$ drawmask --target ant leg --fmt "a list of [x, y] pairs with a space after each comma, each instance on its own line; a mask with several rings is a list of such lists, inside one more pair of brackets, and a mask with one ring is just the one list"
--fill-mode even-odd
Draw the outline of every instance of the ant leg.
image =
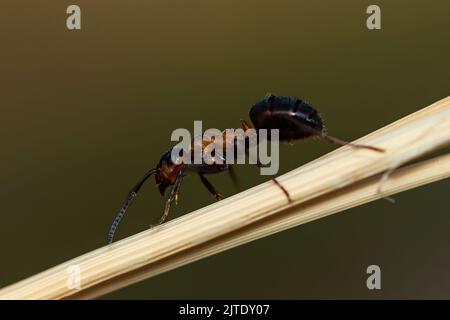
[[179, 192], [181, 184], [184, 174], [184, 170], [180, 171], [175, 181], [170, 194], [166, 201], [164, 212], [159, 221], [159, 224], [162, 224], [167, 218], [169, 214], [172, 202], [177, 199], [178, 199]]
[[316, 136], [325, 140], [331, 143], [338, 145], [343, 146], [347, 145], [354, 148], [360, 148], [371, 150], [377, 152], [383, 153], [387, 151], [385, 149], [369, 145], [355, 143], [343, 140], [336, 137], [330, 135], [325, 131], [323, 129], [321, 130], [316, 129], [310, 126], [306, 126], [300, 122], [297, 122], [304, 130], [309, 132], [311, 135]]
[[[281, 190], [285, 195], [288, 201], [288, 203], [292, 203], [293, 202], [292, 198], [291, 198], [289, 193], [283, 185], [274, 177], [270, 178], [270, 179], [277, 187], [281, 189]], [[263, 166], [258, 160], [256, 165], [259, 169], [260, 168]]]
[[344, 145], [348, 145], [355, 148], [363, 148], [371, 150], [382, 153], [386, 152], [385, 151], [385, 150], [381, 148], [368, 145], [352, 143], [329, 135], [327, 133], [321, 132], [320, 137], [334, 144], [343, 146]]
[[218, 192], [217, 192], [213, 186], [204, 176], [204, 175], [199, 173], [199, 178], [200, 176], [201, 181], [203, 184], [213, 196], [216, 200], [221, 200], [219, 199], [223, 196]]
[[243, 130], [246, 131], [249, 129], [252, 129], [253, 128], [246, 120], [242, 119], [240, 119], [240, 122]]
[[236, 189], [240, 191], [242, 189], [238, 178], [237, 177], [236, 173], [233, 166], [231, 165], [229, 165], [228, 168], [230, 177]]
[[114, 236], [116, 230], [119, 224], [128, 208], [132, 203], [138, 192], [144, 183], [150, 176], [156, 172], [155, 168], [148, 171], [136, 184], [130, 191], [127, 196], [124, 204], [115, 218], [111, 226], [108, 235], [108, 239], [107, 237], [108, 244], [112, 243]]
[[[276, 178], [272, 177], [270, 180], [279, 188], [281, 189], [281, 190], [285, 195], [289, 203], [291, 203], [293, 202], [291, 197], [287, 190], [286, 190]], [[248, 122], [243, 119], [240, 120], [241, 124], [241, 125], [244, 131], [246, 131], [253, 128]], [[259, 168], [261, 168], [263, 166], [259, 161], [257, 158], [256, 162], [256, 166]], [[246, 150], [246, 151], [248, 155], [248, 150]]]
[[293, 202], [292, 198], [291, 198], [289, 193], [276, 178], [271, 178], [271, 182], [272, 180], [275, 184], [275, 185], [279, 187], [285, 195], [289, 203], [291, 203]]

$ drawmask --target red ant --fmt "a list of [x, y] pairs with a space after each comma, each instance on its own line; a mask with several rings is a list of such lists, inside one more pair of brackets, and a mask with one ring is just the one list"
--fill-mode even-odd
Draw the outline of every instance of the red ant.
[[[268, 93], [264, 98], [255, 104], [250, 110], [249, 115], [256, 129], [279, 129], [279, 141], [291, 141], [308, 138], [314, 136], [321, 138], [338, 145], [347, 145], [357, 148], [363, 148], [384, 153], [383, 149], [371, 146], [351, 143], [331, 136], [325, 132], [323, 122], [317, 111], [308, 103], [296, 97], [288, 96], [277, 96]], [[161, 157], [156, 167], [148, 171], [137, 183], [128, 194], [125, 203], [117, 215], [110, 229], [108, 236], [108, 243], [111, 243], [118, 225], [140, 189], [144, 183], [151, 175], [155, 174], [155, 180], [161, 194], [164, 195], [166, 189], [170, 186], [171, 190], [166, 202], [163, 214], [159, 220], [159, 224], [163, 223], [168, 216], [172, 202], [177, 201], [181, 183], [186, 171], [192, 171], [198, 174], [202, 183], [217, 201], [221, 196], [204, 175], [222, 172], [228, 170], [234, 183], [238, 185], [232, 165], [225, 162], [221, 164], [208, 164], [204, 163], [196, 164], [174, 163], [171, 158], [172, 147]], [[270, 179], [281, 189], [286, 196], [288, 201], [292, 201], [288, 192], [276, 179]], [[236, 137], [227, 136], [223, 131], [223, 145], [233, 143]], [[242, 130], [246, 131], [253, 128], [245, 120], [241, 120]], [[203, 147], [207, 146], [211, 141], [201, 141]]]

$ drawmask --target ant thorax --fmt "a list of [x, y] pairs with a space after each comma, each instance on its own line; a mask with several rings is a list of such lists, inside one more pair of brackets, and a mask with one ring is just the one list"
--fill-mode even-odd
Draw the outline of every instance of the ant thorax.
[[[173, 163], [178, 165], [184, 164], [190, 167], [195, 166], [218, 165], [245, 164], [262, 164], [267, 165], [274, 162], [272, 158], [276, 158], [275, 163], [278, 159], [278, 144], [276, 143], [278, 130], [270, 130], [270, 139], [268, 139], [268, 129], [257, 130], [249, 127], [242, 129], [228, 129], [221, 131], [217, 129], [208, 129], [202, 134], [195, 135], [191, 140], [190, 132], [185, 129], [176, 129], [180, 131], [172, 133], [172, 138], [175, 137], [182, 140], [171, 150]], [[269, 156], [267, 143], [271, 139], [270, 156]], [[195, 127], [199, 125], [199, 121], [194, 121], [194, 132], [196, 132]], [[278, 170], [278, 162], [273, 166], [269, 166]], [[275, 172], [262, 173], [272, 175]]]

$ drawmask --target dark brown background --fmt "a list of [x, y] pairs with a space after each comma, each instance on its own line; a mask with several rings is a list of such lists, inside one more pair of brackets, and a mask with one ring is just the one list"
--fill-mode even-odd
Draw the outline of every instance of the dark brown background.
[[[68, 31], [65, 25], [67, 1], [24, 1], [3, 3], [0, 11], [1, 57], [0, 61], [1, 119], [0, 195], [2, 204], [0, 242], [0, 286], [7, 285], [73, 257], [104, 245], [107, 231], [127, 191], [170, 145], [170, 134], [174, 128], [192, 128], [194, 120], [203, 120], [205, 128], [226, 128], [238, 126], [240, 117], [246, 118], [249, 107], [268, 91], [286, 95], [296, 95], [308, 100], [320, 110], [331, 133], [346, 138], [356, 138], [449, 95], [450, 41], [449, 1], [376, 1], [382, 10], [382, 31], [368, 31], [365, 24], [368, 1], [306, 1], [216, 0], [86, 1], [75, 1], [82, 8], [82, 31]], [[448, 208], [448, 180], [397, 195], [397, 204], [379, 201], [266, 238], [178, 269], [110, 294], [110, 298], [450, 298], [450, 216]], [[142, 231], [161, 214], [163, 200], [151, 182], [145, 186], [117, 232], [120, 238]], [[307, 141], [281, 147], [281, 174], [336, 148], [321, 141]], [[175, 217], [213, 202], [195, 176], [184, 181], [180, 204], [174, 211]], [[382, 268], [382, 291], [374, 292], [366, 289], [366, 266], [377, 263]], [[237, 170], [247, 188], [264, 181], [253, 167], [243, 166]], [[210, 178], [225, 195], [233, 194], [234, 190], [226, 174]]]

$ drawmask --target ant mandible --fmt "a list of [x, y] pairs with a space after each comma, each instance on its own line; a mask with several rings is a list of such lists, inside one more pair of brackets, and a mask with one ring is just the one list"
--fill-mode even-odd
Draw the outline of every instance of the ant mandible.
[[[291, 141], [309, 138], [315, 136], [338, 145], [348, 145], [355, 148], [363, 148], [384, 153], [383, 149], [371, 146], [351, 143], [329, 135], [325, 130], [321, 116], [310, 104], [296, 97], [290, 96], [279, 96], [269, 93], [249, 110], [249, 116], [256, 130], [263, 129], [279, 129], [279, 141]], [[167, 219], [173, 201], [177, 201], [181, 183], [186, 171], [192, 171], [198, 174], [201, 181], [210, 193], [219, 201], [221, 195], [206, 178], [206, 174], [218, 173], [228, 170], [234, 183], [238, 185], [232, 165], [225, 162], [221, 164], [214, 163], [210, 164], [203, 163], [195, 164], [174, 163], [171, 158], [172, 147], [161, 157], [155, 168], [150, 169], [136, 184], [127, 195], [125, 202], [115, 219], [108, 234], [108, 243], [111, 243], [118, 225], [144, 183], [151, 175], [155, 174], [155, 180], [161, 194], [164, 195], [166, 188], [171, 187], [170, 193], [166, 201], [163, 214], [159, 221], [159, 225]], [[292, 201], [288, 192], [276, 179], [270, 179], [277, 185], [286, 196], [288, 202]], [[235, 137], [226, 136], [224, 130], [223, 135], [224, 145], [234, 142]], [[244, 132], [253, 128], [245, 120], [241, 120], [241, 125]], [[203, 148], [213, 141], [204, 141], [204, 140], [200, 142]], [[270, 140], [270, 135], [266, 138]]]

